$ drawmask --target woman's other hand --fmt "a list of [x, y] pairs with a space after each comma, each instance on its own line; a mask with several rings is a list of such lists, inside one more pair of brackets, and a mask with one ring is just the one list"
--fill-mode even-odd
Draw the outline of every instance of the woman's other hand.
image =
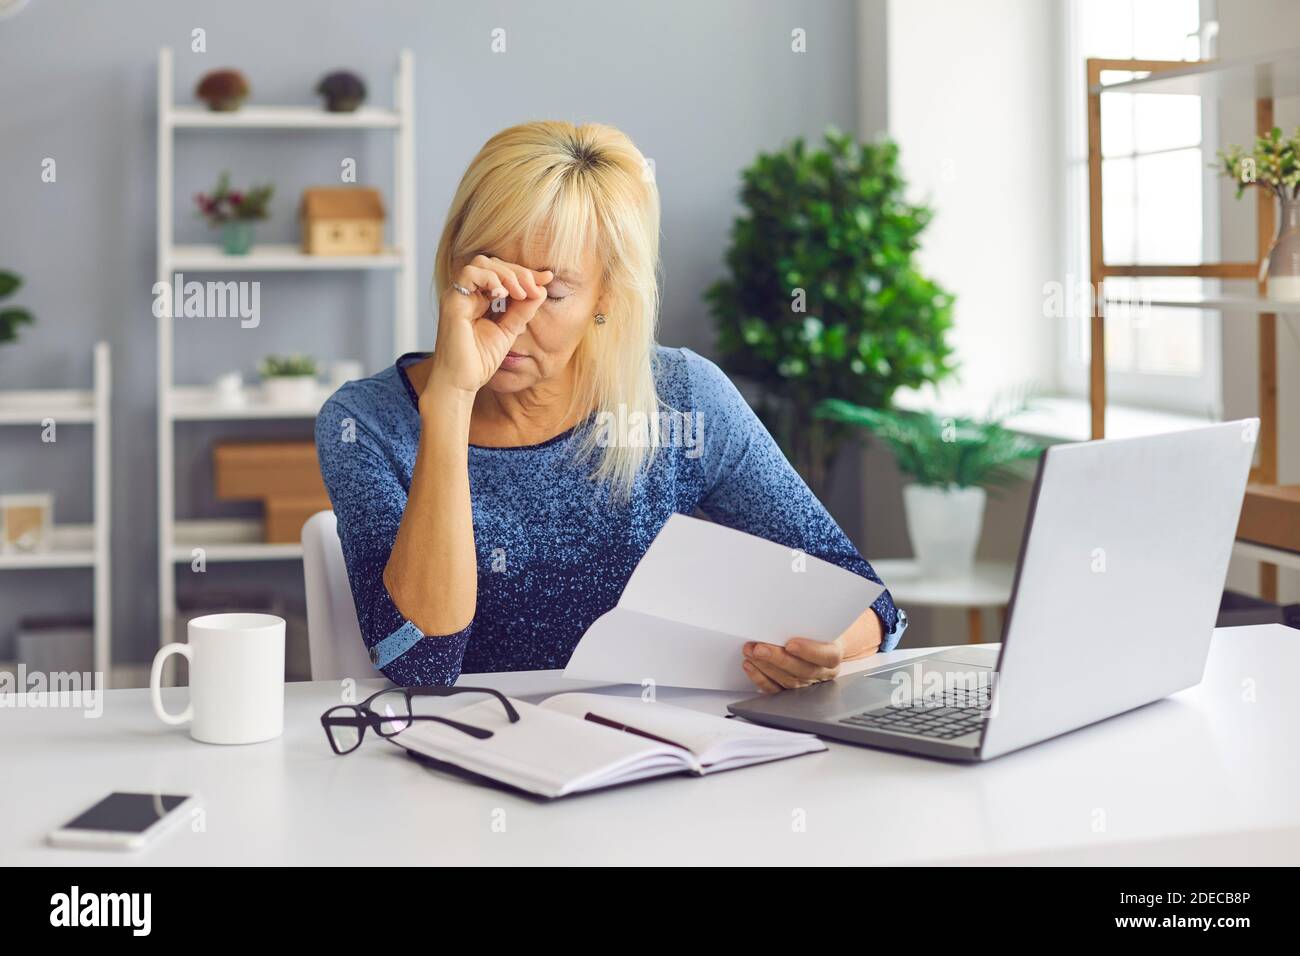
[[843, 662], [869, 656], [878, 650], [883, 639], [883, 627], [875, 611], [869, 608], [840, 637], [828, 643], [799, 637], [789, 640], [783, 646], [761, 642], [748, 642], [743, 647], [743, 670], [761, 693], [776, 693], [785, 689], [804, 687], [836, 678]]
[[479, 255], [461, 269], [452, 281], [472, 293], [468, 296], [449, 286], [444, 292], [440, 304], [438, 333], [429, 380], [474, 394], [496, 373], [514, 343], [546, 299], [546, 286], [554, 277], [550, 271], [539, 272], [496, 258]]

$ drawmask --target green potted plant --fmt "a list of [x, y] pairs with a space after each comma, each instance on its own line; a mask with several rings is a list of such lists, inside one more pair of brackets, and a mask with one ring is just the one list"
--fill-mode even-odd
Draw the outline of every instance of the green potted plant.
[[34, 321], [34, 317], [27, 309], [16, 306], [6, 305], [2, 301], [13, 295], [22, 285], [22, 278], [12, 272], [0, 271], [0, 345], [17, 341], [18, 329], [24, 325], [31, 325]]
[[734, 222], [725, 259], [729, 274], [705, 293], [715, 322], [720, 363], [734, 375], [757, 386], [756, 410], [813, 490], [824, 494], [832, 462], [851, 433], [851, 427], [834, 419], [814, 418], [813, 410], [824, 398], [837, 397], [867, 407], [886, 407], [897, 389], [934, 382], [950, 374], [952, 353], [944, 338], [951, 325], [952, 296], [917, 270], [913, 257], [931, 214], [926, 207], [907, 202], [894, 143], [860, 144], [848, 136], [829, 129], [820, 149], [796, 140], [772, 154], [761, 154], [742, 174], [742, 213]]
[[1234, 144], [1218, 154], [1220, 173], [1236, 182], [1236, 197], [1240, 199], [1248, 185], [1253, 185], [1269, 189], [1278, 200], [1277, 232], [1269, 252], [1261, 264], [1261, 278], [1267, 277], [1267, 291], [1270, 298], [1289, 301], [1300, 301], [1300, 126], [1288, 137], [1276, 126], [1268, 134], [1257, 137], [1253, 150], [1249, 152]]
[[222, 228], [222, 245], [225, 253], [231, 255], [243, 255], [248, 253], [252, 245], [254, 221], [269, 218], [268, 205], [274, 190], [272, 185], [255, 186], [246, 191], [231, 190], [228, 172], [222, 172], [215, 189], [211, 194], [200, 193], [195, 196], [198, 214], [206, 219], [210, 226]]
[[1040, 443], [1002, 426], [1007, 412], [976, 419], [866, 407], [840, 400], [827, 400], [816, 409], [819, 417], [853, 427], [865, 428], [886, 443], [894, 453], [900, 470], [912, 480], [903, 488], [905, 516], [914, 554], [923, 573], [936, 577], [960, 576], [971, 569], [979, 539], [988, 490], [1023, 478], [1021, 463], [1037, 457], [1043, 451]]
[[259, 371], [265, 397], [269, 403], [277, 405], [308, 405], [316, 398], [318, 384], [317, 380], [318, 366], [314, 358], [304, 355], [293, 355], [287, 356], [269, 355], [260, 364]]

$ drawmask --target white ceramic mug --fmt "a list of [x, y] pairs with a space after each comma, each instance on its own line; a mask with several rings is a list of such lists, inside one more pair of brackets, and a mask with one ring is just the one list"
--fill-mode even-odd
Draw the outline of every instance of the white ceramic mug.
[[237, 370], [220, 375], [215, 381], [213, 386], [217, 402], [226, 407], [237, 407], [245, 404], [244, 384], [242, 374]]
[[[248, 744], [278, 738], [283, 729], [285, 646], [285, 620], [272, 614], [226, 613], [198, 617], [188, 621], [188, 643], [172, 643], [162, 647], [153, 660], [150, 683], [152, 705], [157, 717], [169, 726], [191, 722], [190, 733], [194, 740], [217, 744]], [[179, 714], [168, 713], [163, 706], [160, 689], [163, 666], [171, 654], [185, 655], [189, 663], [190, 704]]]

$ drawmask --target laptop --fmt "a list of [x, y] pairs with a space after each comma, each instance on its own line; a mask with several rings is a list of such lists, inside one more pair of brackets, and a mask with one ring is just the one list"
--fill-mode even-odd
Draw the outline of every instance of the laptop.
[[1199, 683], [1203, 675], [1252, 459], [1258, 422], [1257, 418], [1155, 436], [1051, 446], [1040, 458], [1000, 647], [956, 647], [803, 688], [731, 704], [733, 714], [760, 724], [816, 733], [823, 737], [902, 752], [963, 761], [988, 760], [1118, 715]]

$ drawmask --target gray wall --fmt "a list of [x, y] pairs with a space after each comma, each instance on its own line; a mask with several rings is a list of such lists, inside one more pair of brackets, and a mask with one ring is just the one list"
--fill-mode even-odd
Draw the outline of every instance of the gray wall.
[[[40, 318], [19, 345], [0, 350], [0, 388], [87, 384], [90, 343], [103, 338], [114, 346], [114, 654], [117, 662], [146, 660], [156, 645], [155, 335], [149, 307], [154, 268], [155, 72], [158, 47], [175, 49], [178, 100], [185, 101], [202, 72], [230, 64], [246, 72], [260, 102], [314, 102], [309, 89], [325, 70], [345, 65], [367, 77], [373, 103], [390, 104], [392, 63], [399, 47], [412, 47], [417, 61], [418, 261], [427, 273], [446, 206], [464, 165], [487, 137], [506, 125], [540, 116], [603, 121], [623, 127], [655, 163], [664, 205], [664, 342], [708, 351], [713, 334], [699, 294], [719, 273], [724, 239], [734, 210], [738, 170], [755, 154], [797, 134], [815, 135], [828, 122], [853, 130], [860, 115], [875, 115], [856, 90], [858, 14], [851, 0], [811, 4], [776, 0], [658, 0], [654, 3], [562, 2], [204, 2], [39, 0], [0, 27], [0, 264], [27, 278], [23, 300]], [[288, 274], [266, 276], [262, 292], [263, 325], [255, 331], [193, 321], [181, 328], [176, 359], [179, 382], [205, 382], [230, 367], [252, 371], [258, 357], [273, 351], [309, 351], [324, 359], [358, 356], [372, 371], [390, 362], [390, 284], [385, 278]], [[205, 132], [184, 132], [177, 147], [176, 232], [179, 241], [203, 241], [206, 229], [190, 215], [190, 198], [228, 167], [240, 184], [272, 180], [279, 188], [263, 239], [290, 241], [294, 206], [303, 186], [336, 181], [341, 157], [357, 158], [363, 179], [390, 193], [391, 148], [385, 134]], [[66, 429], [55, 446], [42, 446], [34, 432], [1, 429], [0, 490], [55, 490], [60, 520], [89, 520], [88, 437]], [[178, 504], [184, 517], [245, 514], [239, 506], [213, 504], [209, 492], [209, 444], [221, 434], [307, 436], [305, 422], [287, 425], [182, 426], [177, 461]], [[28, 571], [0, 574], [0, 660], [11, 655], [8, 636], [20, 614], [90, 608], [88, 573]], [[203, 583], [208, 588], [267, 583], [301, 594], [300, 566], [215, 566]], [[860, 524], [852, 461], [837, 495], [841, 520], [851, 532]], [[431, 341], [433, 321], [426, 281], [421, 280], [421, 339]], [[490, 53], [490, 30], [507, 29], [507, 53]], [[790, 31], [807, 30], [808, 53], [790, 53]], [[207, 30], [207, 53], [190, 53], [190, 31]], [[57, 183], [39, 180], [44, 157], [57, 160]]]

